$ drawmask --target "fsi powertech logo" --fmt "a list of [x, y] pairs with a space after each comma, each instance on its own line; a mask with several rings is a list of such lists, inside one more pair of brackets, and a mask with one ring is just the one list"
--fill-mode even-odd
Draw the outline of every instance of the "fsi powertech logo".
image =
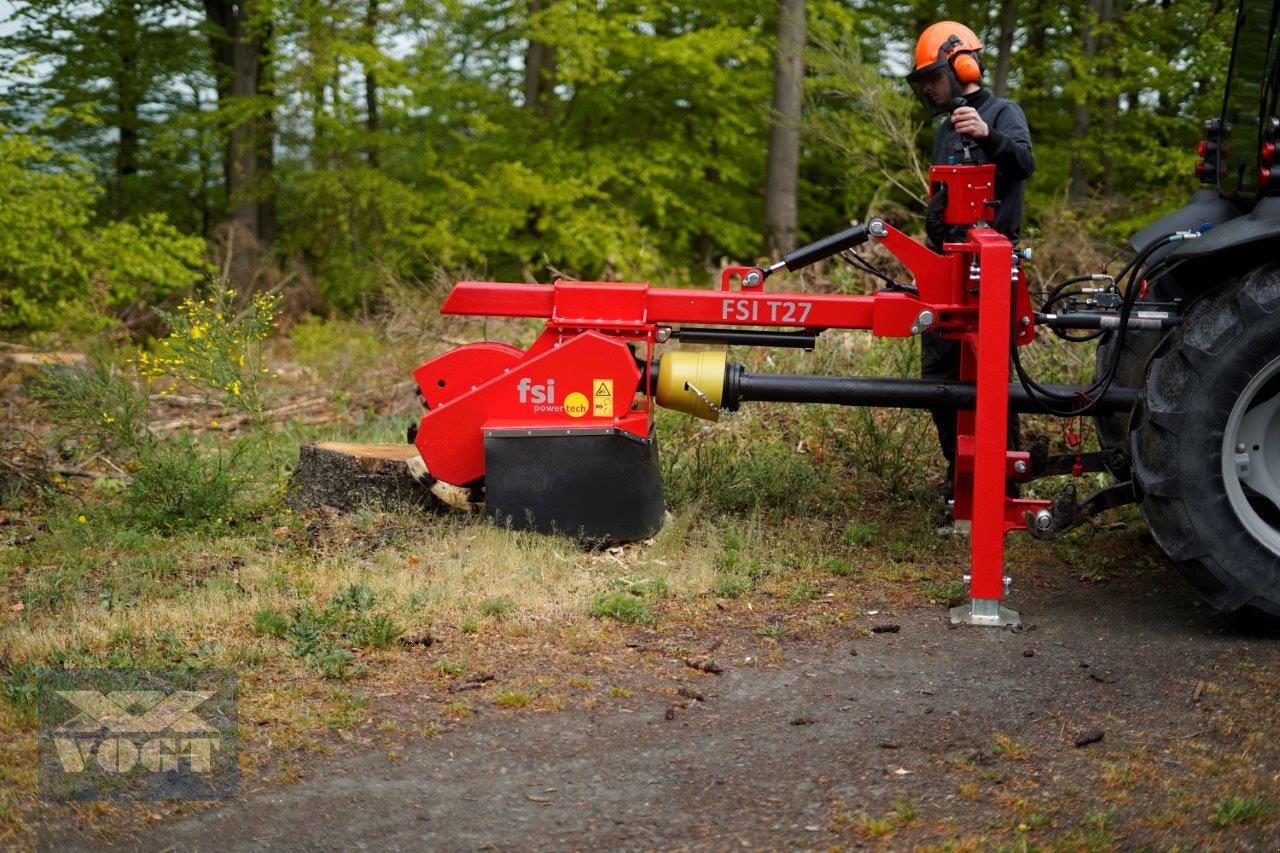
[[46, 670], [41, 674], [39, 700], [39, 763], [38, 788], [41, 798], [52, 800], [127, 799], [215, 799], [233, 796], [237, 779], [236, 736], [236, 677], [231, 670], [80, 670], [62, 671]]

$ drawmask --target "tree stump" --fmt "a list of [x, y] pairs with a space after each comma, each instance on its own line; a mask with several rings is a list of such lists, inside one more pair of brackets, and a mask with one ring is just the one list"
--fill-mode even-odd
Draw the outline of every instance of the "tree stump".
[[470, 510], [467, 490], [435, 481], [428, 473], [415, 447], [409, 444], [357, 444], [332, 442], [302, 445], [298, 463], [290, 479], [285, 498], [286, 505], [296, 511], [328, 507], [344, 512], [370, 505], [385, 509], [400, 509], [411, 507], [439, 511], [449, 508]]

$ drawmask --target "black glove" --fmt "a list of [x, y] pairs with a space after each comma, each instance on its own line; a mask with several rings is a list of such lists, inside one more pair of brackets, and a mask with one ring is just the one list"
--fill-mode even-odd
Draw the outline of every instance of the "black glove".
[[932, 192], [927, 203], [925, 219], [925, 229], [926, 235], [932, 247], [937, 251], [941, 251], [943, 243], [947, 241], [949, 228], [944, 224], [943, 217], [947, 201], [947, 187], [945, 183], [938, 182], [933, 185]]

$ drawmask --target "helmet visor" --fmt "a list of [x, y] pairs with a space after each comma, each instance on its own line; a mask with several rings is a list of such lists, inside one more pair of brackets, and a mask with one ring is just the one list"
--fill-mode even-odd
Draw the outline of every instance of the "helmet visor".
[[954, 108], [953, 102], [963, 97], [961, 89], [948, 63], [944, 60], [911, 72], [906, 78], [914, 93], [930, 117], [949, 112]]

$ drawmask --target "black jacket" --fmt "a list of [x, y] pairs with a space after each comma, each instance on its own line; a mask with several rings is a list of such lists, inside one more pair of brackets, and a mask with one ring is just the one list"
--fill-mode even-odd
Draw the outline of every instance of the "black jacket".
[[1019, 238], [1024, 206], [1025, 180], [1036, 169], [1029, 130], [1023, 111], [1012, 101], [995, 97], [984, 88], [965, 97], [967, 105], [973, 107], [990, 129], [988, 137], [978, 140], [957, 133], [948, 115], [943, 118], [935, 133], [933, 152], [933, 164], [954, 165], [994, 163], [996, 167], [996, 197], [1002, 204], [996, 209], [992, 227], [1015, 243]]

